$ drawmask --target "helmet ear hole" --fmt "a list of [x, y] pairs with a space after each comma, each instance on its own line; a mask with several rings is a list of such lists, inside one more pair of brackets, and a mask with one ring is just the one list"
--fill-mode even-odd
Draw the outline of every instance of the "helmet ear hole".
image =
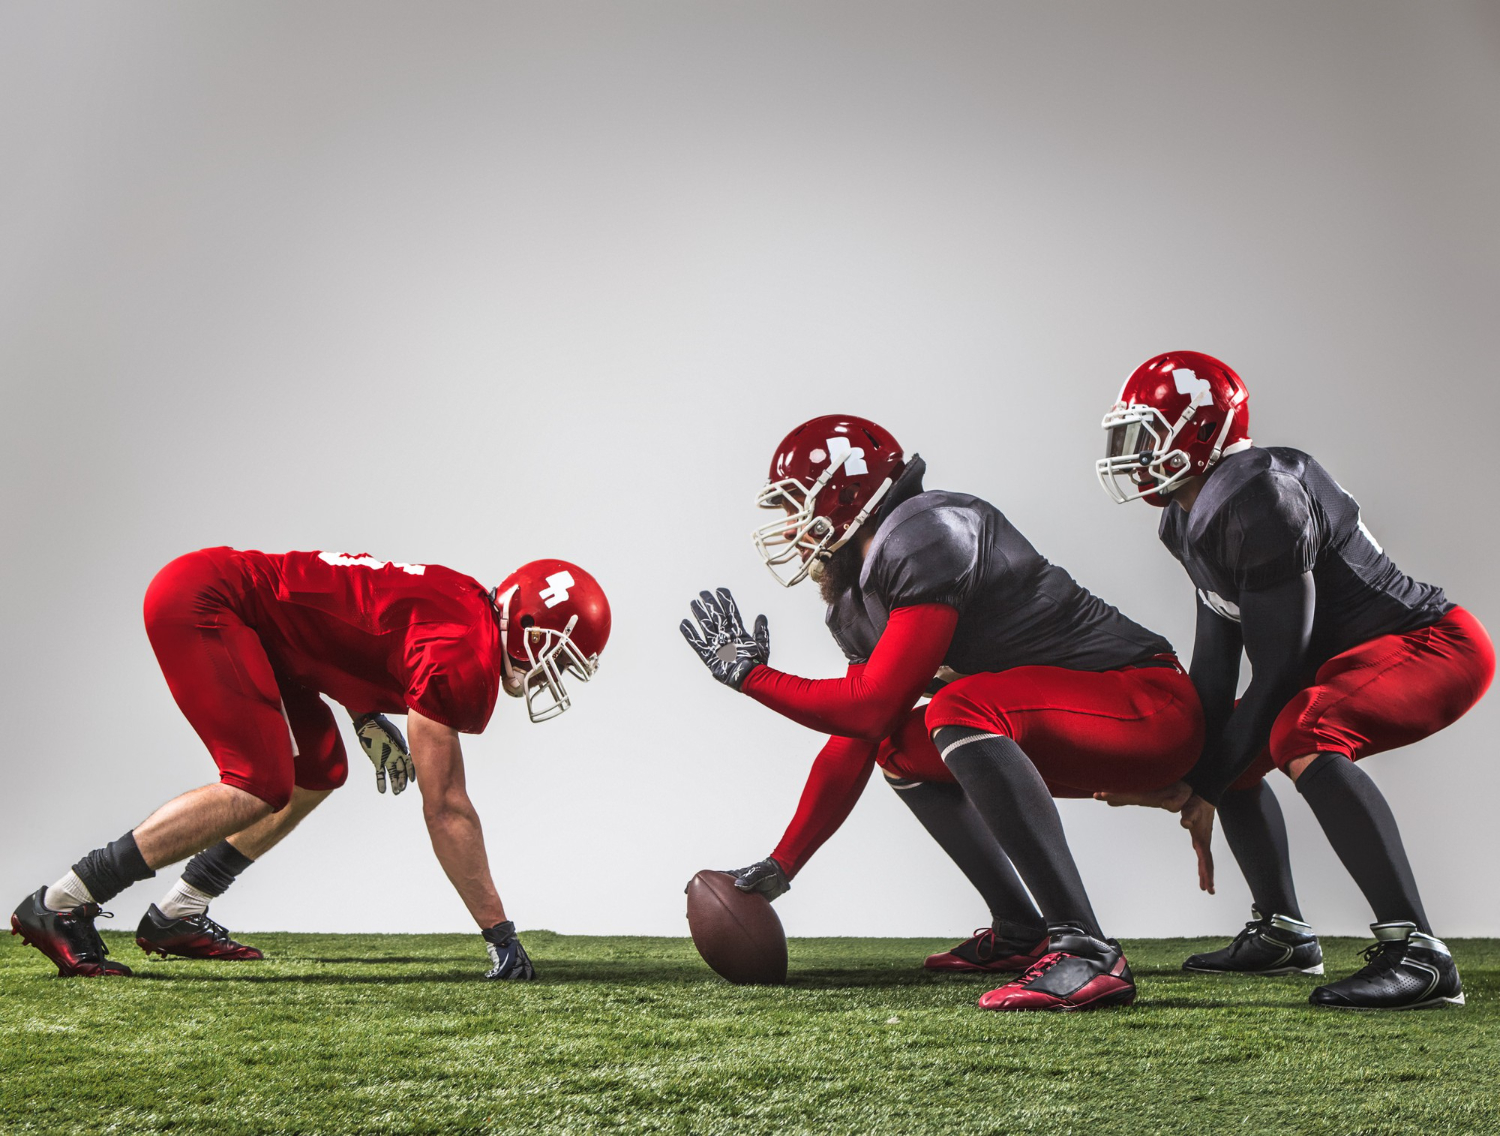
[[1197, 433], [1197, 441], [1200, 443], [1205, 443], [1211, 440], [1221, 425], [1220, 421], [1206, 420], [1201, 423]]
[[855, 484], [851, 483], [843, 486], [839, 493], [838, 500], [839, 504], [843, 506], [848, 506], [854, 504], [859, 497], [858, 488]]
[[528, 629], [535, 625], [535, 619], [529, 614], [525, 614], [520, 618], [519, 623], [522, 628]]

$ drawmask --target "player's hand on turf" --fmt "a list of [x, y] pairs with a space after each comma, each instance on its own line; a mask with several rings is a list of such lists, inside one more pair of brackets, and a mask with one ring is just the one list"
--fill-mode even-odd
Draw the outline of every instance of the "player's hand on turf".
[[727, 588], [719, 588], [716, 595], [707, 591], [700, 592], [700, 598], [690, 604], [694, 620], [684, 620], [680, 626], [681, 633], [719, 682], [739, 691], [752, 669], [768, 662], [769, 650], [768, 622], [763, 614], [756, 618], [753, 633], [746, 629], [734, 599]]
[[490, 980], [521, 981], [535, 979], [534, 967], [515, 932], [514, 922], [507, 920], [481, 932], [493, 966], [484, 977]]
[[404, 791], [408, 784], [416, 780], [416, 771], [405, 739], [399, 728], [383, 715], [373, 713], [354, 717], [354, 726], [362, 747], [374, 765], [378, 792], [385, 793], [389, 777], [392, 793], [397, 796]]
[[1135, 791], [1107, 791], [1094, 793], [1092, 797], [1113, 807], [1130, 806], [1140, 806], [1161, 808], [1176, 813], [1181, 811], [1193, 794], [1191, 787], [1180, 781], [1160, 789]]
[[1214, 895], [1214, 870], [1211, 843], [1215, 812], [1214, 806], [1196, 795], [1191, 795], [1180, 810], [1180, 825], [1189, 832], [1198, 861], [1199, 889]]
[[728, 873], [735, 878], [735, 885], [739, 890], [763, 894], [769, 900], [773, 901], [790, 889], [790, 883], [778, 862], [770, 857], [744, 868], [730, 870]]

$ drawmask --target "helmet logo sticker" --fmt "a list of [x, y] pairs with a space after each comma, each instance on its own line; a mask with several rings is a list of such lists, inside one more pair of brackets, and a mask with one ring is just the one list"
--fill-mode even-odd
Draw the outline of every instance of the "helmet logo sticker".
[[574, 578], [569, 571], [562, 571], [546, 577], [547, 587], [539, 592], [539, 596], [544, 602], [546, 607], [550, 609], [565, 601], [569, 598], [569, 590], [577, 585]]
[[839, 436], [826, 439], [830, 463], [834, 466], [843, 465], [845, 473], [850, 476], [868, 474], [868, 468], [864, 460], [864, 449], [860, 447], [853, 447], [846, 437]]
[[1195, 407], [1212, 403], [1211, 384], [1206, 380], [1199, 379], [1193, 370], [1186, 368], [1174, 368], [1172, 373], [1177, 392], [1191, 396], [1190, 405]]

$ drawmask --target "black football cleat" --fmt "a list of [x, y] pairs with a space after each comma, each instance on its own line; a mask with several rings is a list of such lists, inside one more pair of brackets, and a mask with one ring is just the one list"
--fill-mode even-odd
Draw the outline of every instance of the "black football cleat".
[[1322, 975], [1324, 971], [1321, 947], [1309, 924], [1281, 915], [1262, 916], [1258, 910], [1252, 907], [1253, 918], [1227, 947], [1215, 951], [1191, 956], [1181, 965], [1184, 971], [1210, 974], [1276, 976], [1296, 974]]
[[1371, 925], [1377, 941], [1362, 952], [1367, 964], [1349, 977], [1315, 988], [1308, 999], [1315, 1006], [1337, 1009], [1379, 1010], [1406, 1010], [1465, 1005], [1459, 973], [1446, 945], [1432, 936], [1418, 932], [1410, 921]]
[[1078, 927], [1064, 925], [1049, 928], [1048, 952], [1018, 978], [982, 996], [979, 1003], [981, 1009], [1001, 1011], [1076, 1011], [1128, 1005], [1136, 999], [1136, 989], [1132, 975], [1122, 950], [1115, 940], [1097, 940]]
[[153, 903], [142, 917], [136, 933], [136, 942], [148, 956], [154, 953], [166, 958], [170, 955], [192, 959], [235, 960], [261, 960], [264, 956], [260, 950], [233, 940], [225, 928], [209, 918], [206, 911], [176, 919], [167, 916]]
[[928, 956], [924, 964], [924, 969], [940, 971], [981, 972], [1023, 972], [1034, 964], [1047, 952], [1049, 940], [1045, 932], [1039, 939], [1029, 942], [1016, 941], [1004, 938], [991, 927], [977, 929], [971, 937], [948, 951]]
[[57, 965], [59, 977], [111, 977], [132, 975], [130, 968], [109, 958], [109, 952], [94, 926], [94, 920], [100, 916], [111, 917], [95, 903], [87, 903], [71, 909], [54, 911], [46, 907], [43, 900], [46, 890], [44, 886], [22, 902], [11, 916], [12, 934], [20, 935], [24, 944], [35, 947]]

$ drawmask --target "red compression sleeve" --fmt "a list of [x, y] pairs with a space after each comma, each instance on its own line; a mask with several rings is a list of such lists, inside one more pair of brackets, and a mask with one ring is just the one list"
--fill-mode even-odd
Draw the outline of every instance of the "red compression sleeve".
[[813, 763], [794, 817], [771, 855], [790, 878], [796, 875], [812, 855], [844, 822], [862, 793], [873, 767], [878, 743], [831, 736]]
[[841, 679], [809, 680], [762, 666], [750, 671], [741, 688], [744, 693], [794, 721], [826, 734], [877, 742], [883, 740], [914, 705], [933, 678], [950, 645], [958, 617], [956, 609], [946, 605], [932, 604], [899, 608], [893, 612], [867, 663]]

